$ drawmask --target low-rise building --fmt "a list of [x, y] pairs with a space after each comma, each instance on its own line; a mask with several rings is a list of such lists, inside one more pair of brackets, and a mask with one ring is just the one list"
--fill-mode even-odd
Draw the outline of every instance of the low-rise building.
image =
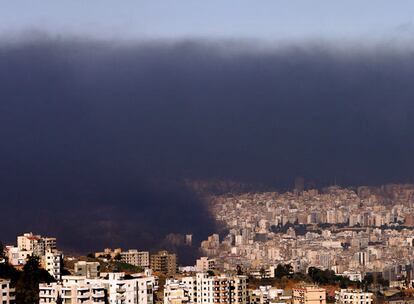
[[341, 289], [340, 291], [336, 291], [335, 294], [335, 303], [340, 304], [372, 304], [373, 302], [373, 293], [369, 292], [363, 292], [362, 290], [348, 289]]
[[285, 290], [269, 286], [259, 286], [259, 288], [251, 291], [249, 298], [250, 304], [271, 304], [269, 303], [292, 304], [292, 295], [287, 293]]

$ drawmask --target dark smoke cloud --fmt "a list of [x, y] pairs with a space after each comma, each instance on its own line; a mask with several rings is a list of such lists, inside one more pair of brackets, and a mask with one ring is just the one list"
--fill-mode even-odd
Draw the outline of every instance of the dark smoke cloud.
[[199, 240], [214, 231], [215, 226], [202, 200], [179, 182], [184, 179], [220, 179], [263, 184], [283, 188], [292, 184], [295, 176], [301, 176], [321, 187], [335, 180], [344, 185], [371, 184], [413, 181], [414, 123], [414, 59], [412, 50], [334, 48], [325, 46], [297, 45], [265, 50], [249, 48], [245, 44], [189, 42], [170, 44], [145, 43], [130, 45], [91, 41], [42, 39], [38, 41], [4, 44], [0, 49], [0, 229], [0, 239], [10, 240], [13, 235], [27, 230], [57, 235], [64, 247], [79, 250], [92, 250], [103, 246], [162, 247], [162, 242], [169, 233], [194, 233]]

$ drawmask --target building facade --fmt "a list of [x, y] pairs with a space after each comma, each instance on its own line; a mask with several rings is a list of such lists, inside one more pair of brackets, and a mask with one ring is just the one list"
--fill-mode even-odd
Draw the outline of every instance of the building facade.
[[326, 290], [317, 286], [311, 285], [313, 286], [305, 286], [297, 288], [293, 288], [292, 290], [293, 294], [293, 303], [296, 304], [326, 304]]
[[175, 254], [170, 253], [167, 251], [161, 251], [151, 256], [151, 269], [155, 272], [160, 272], [168, 275], [172, 275], [176, 274], [177, 270], [177, 259]]
[[195, 277], [184, 277], [180, 279], [175, 279], [167, 280], [164, 289], [164, 304], [171, 304], [194, 303], [202, 304], [213, 303], [219, 303], [248, 304], [247, 277], [243, 276], [228, 276], [224, 275], [216, 276], [211, 276], [206, 273], [197, 273]]
[[93, 279], [88, 279], [83, 276], [63, 276], [62, 282], [58, 283], [44, 284], [39, 284], [39, 303], [55, 303], [60, 298], [65, 303], [78, 304], [82, 303], [93, 304], [102, 304], [106, 303], [113, 304], [154, 304], [154, 299], [153, 295], [155, 287], [155, 278], [152, 276], [139, 276], [126, 278], [124, 273], [108, 273], [105, 277]]
[[341, 289], [340, 291], [336, 291], [335, 294], [335, 303], [340, 304], [372, 304], [373, 302], [373, 293], [369, 292], [363, 292], [362, 290], [346, 289]]
[[130, 250], [123, 252], [121, 252], [121, 261], [132, 265], [137, 266], [144, 268], [146, 268], [150, 266], [149, 252], [147, 251], [139, 251], [135, 249], [130, 249]]
[[0, 279], [0, 304], [14, 304], [15, 302], [15, 289], [10, 287], [10, 280]]

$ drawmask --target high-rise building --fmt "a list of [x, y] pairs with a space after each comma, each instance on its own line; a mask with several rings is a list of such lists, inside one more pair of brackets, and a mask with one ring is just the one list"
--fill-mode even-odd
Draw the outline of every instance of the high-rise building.
[[55, 250], [48, 249], [41, 259], [41, 265], [45, 270], [49, 272], [49, 274], [59, 281], [61, 278], [61, 271], [63, 267], [63, 253]]
[[175, 254], [170, 253], [167, 251], [160, 251], [156, 254], [151, 255], [151, 269], [155, 272], [159, 272], [170, 275], [174, 275], [177, 271], [177, 259]]
[[186, 234], [185, 237], [185, 244], [188, 246], [192, 246], [192, 234]]
[[304, 178], [300, 176], [296, 177], [295, 179], [294, 192], [298, 194], [302, 193], [303, 192], [305, 187], [304, 186]]

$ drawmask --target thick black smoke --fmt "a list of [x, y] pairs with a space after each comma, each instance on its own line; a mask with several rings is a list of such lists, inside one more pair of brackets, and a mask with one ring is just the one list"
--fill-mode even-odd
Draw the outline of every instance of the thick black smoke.
[[295, 176], [303, 176], [320, 187], [335, 181], [344, 185], [369, 184], [414, 181], [414, 56], [411, 50], [374, 49], [357, 50], [304, 45], [264, 50], [237, 44], [187, 42], [172, 44], [147, 44], [124, 45], [96, 42], [45, 39], [39, 42], [4, 44], [0, 49], [0, 239], [9, 240], [15, 234], [28, 230], [57, 235], [64, 247], [81, 250], [91, 250], [103, 246], [162, 247], [162, 241], [168, 233], [194, 233], [199, 240], [214, 230], [214, 223], [200, 198], [181, 186], [180, 180], [213, 178], [271, 185], [282, 188], [292, 184]]

